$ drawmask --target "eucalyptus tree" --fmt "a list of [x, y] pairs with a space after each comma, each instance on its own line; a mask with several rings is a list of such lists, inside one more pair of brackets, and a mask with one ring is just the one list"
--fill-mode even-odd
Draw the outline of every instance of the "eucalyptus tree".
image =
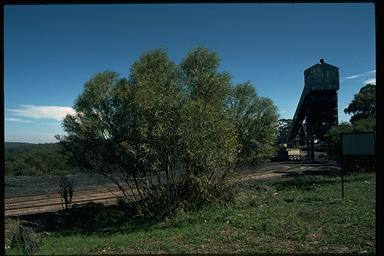
[[359, 120], [366, 119], [376, 119], [376, 84], [367, 84], [362, 87], [358, 93], [354, 95], [354, 97], [352, 101], [344, 111], [347, 114], [352, 114], [350, 121], [352, 124]]
[[348, 107], [344, 109], [344, 113], [352, 115], [349, 123], [347, 122], [343, 122], [337, 126], [332, 127], [326, 134], [327, 141], [329, 145], [328, 149], [328, 153], [329, 157], [335, 159], [339, 159], [340, 155], [340, 134], [348, 132], [376, 132], [376, 85], [372, 84], [367, 84], [361, 88], [357, 94], [355, 94], [353, 100], [349, 103]]

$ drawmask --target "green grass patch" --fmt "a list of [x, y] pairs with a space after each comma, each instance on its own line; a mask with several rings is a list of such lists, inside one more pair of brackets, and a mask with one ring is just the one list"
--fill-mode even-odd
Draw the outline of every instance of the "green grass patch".
[[[237, 199], [233, 205], [224, 207], [208, 207], [195, 212], [178, 211], [174, 217], [150, 224], [131, 218], [112, 232], [102, 232], [84, 233], [78, 232], [66, 233], [58, 231], [47, 234], [42, 232], [41, 249], [39, 254], [46, 255], [129, 253], [316, 253], [375, 253], [375, 174], [364, 174], [347, 175], [345, 185], [345, 198], [341, 200], [341, 191], [340, 178], [335, 176], [308, 176], [300, 177], [284, 182], [255, 183], [250, 181], [238, 188]], [[5, 251], [10, 255], [20, 254], [20, 248], [15, 247]]]

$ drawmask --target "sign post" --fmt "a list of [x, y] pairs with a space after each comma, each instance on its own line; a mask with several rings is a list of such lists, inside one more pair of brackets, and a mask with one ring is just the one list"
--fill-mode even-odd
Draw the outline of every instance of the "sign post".
[[364, 156], [375, 156], [375, 132], [361, 132], [359, 133], [344, 133], [340, 134], [341, 148], [341, 188], [342, 198], [344, 198], [344, 168], [345, 156], [359, 157]]

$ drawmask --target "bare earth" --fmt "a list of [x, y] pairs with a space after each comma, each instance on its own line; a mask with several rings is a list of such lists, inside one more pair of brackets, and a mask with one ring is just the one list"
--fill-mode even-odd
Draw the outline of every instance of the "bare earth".
[[[50, 176], [52, 177], [5, 177], [5, 216], [16, 216], [25, 215], [62, 210], [62, 203], [58, 192], [57, 194], [60, 177]], [[291, 178], [303, 174], [328, 171], [338, 171], [339, 167], [333, 162], [321, 161], [323, 162], [311, 162], [302, 161], [298, 162], [270, 162], [258, 167], [244, 168], [238, 169], [234, 175], [230, 178], [232, 183], [241, 182], [249, 180], [283, 179]], [[74, 192], [72, 204], [84, 204], [90, 202], [104, 203], [105, 205], [117, 203], [117, 197], [122, 196], [122, 192], [115, 186], [107, 180], [97, 175], [78, 175], [72, 177], [74, 181]]]

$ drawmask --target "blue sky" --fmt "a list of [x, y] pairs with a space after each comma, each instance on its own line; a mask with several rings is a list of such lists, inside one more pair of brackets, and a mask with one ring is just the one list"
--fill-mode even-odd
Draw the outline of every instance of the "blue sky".
[[4, 40], [5, 140], [36, 143], [55, 142], [54, 134], [64, 134], [60, 122], [65, 113], [70, 112], [76, 98], [82, 91], [83, 83], [96, 73], [106, 70], [116, 71], [123, 77], [127, 77], [132, 63], [144, 52], [151, 49], [162, 48], [167, 50], [171, 59], [178, 64], [191, 48], [202, 45], [218, 52], [221, 59], [220, 69], [231, 73], [233, 84], [251, 80], [259, 95], [271, 98], [278, 108], [282, 118], [292, 118], [304, 85], [304, 70], [317, 63], [321, 57], [328, 63], [340, 68], [339, 121], [348, 121], [350, 117], [342, 112], [366, 81], [375, 82], [375, 43], [374, 4], [348, 4], [254, 4], [194, 4], [92, 5], [24, 5], [4, 6]]

